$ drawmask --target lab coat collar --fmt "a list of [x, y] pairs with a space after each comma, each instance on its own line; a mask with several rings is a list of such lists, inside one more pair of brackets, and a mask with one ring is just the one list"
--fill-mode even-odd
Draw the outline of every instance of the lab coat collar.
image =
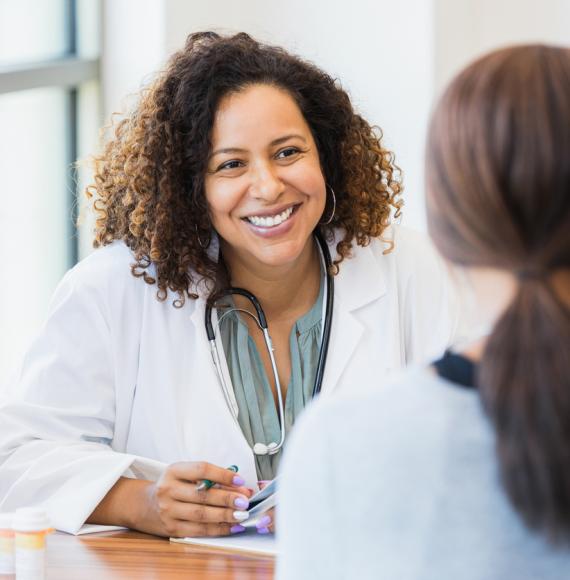
[[[339, 266], [339, 273], [334, 277], [335, 289], [335, 300], [339, 301], [346, 310], [353, 311], [383, 296], [387, 292], [386, 273], [375, 256], [371, 245], [359, 248], [353, 241], [351, 256], [343, 260]], [[328, 244], [333, 261], [338, 257], [336, 246], [342, 239], [343, 231], [337, 230], [334, 240]]]
[[[333, 392], [339, 383], [343, 373], [354, 354], [362, 338], [364, 327], [357, 316], [357, 310], [378, 299], [385, 295], [387, 290], [386, 275], [384, 268], [376, 258], [372, 246], [357, 247], [353, 244], [351, 257], [344, 259], [339, 267], [339, 272], [334, 278], [335, 296], [329, 348], [320, 397], [327, 396]], [[337, 231], [334, 240], [328, 245], [334, 262], [338, 255], [336, 251], [336, 245], [342, 238], [342, 231]]]

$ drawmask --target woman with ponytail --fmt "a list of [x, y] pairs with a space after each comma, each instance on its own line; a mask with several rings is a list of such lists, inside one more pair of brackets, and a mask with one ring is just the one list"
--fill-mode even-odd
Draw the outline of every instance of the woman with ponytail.
[[570, 578], [570, 49], [547, 46], [519, 46], [496, 51], [471, 64], [454, 79], [436, 107], [429, 132], [426, 169], [429, 231], [437, 247], [473, 300], [473, 324], [486, 330], [478, 340], [454, 348], [428, 368], [407, 371], [381, 390], [315, 404], [298, 426], [285, 457], [279, 510], [282, 556], [279, 566], [279, 580], [333, 578], [420, 580], [559, 580]]

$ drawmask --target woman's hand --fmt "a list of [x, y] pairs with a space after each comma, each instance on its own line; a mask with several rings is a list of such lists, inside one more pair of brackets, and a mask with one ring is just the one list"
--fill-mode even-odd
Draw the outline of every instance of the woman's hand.
[[[251, 491], [244, 487], [245, 481], [234, 472], [205, 462], [184, 463], [170, 465], [158, 481], [147, 488], [145, 509], [141, 510], [140, 517], [136, 527], [141, 530], [160, 535], [176, 537], [199, 536], [221, 536], [239, 532], [245, 528], [238, 524], [248, 518], [247, 509]], [[221, 488], [214, 487], [207, 490], [198, 491], [197, 487], [200, 482], [206, 479], [218, 484]]]
[[[245, 482], [239, 475], [229, 470], [204, 462], [181, 462], [169, 466], [157, 482], [144, 481], [126, 478], [121, 478], [108, 493], [88, 519], [89, 523], [124, 525], [137, 530], [156, 535], [170, 537], [209, 536], [222, 536], [240, 532], [245, 529], [239, 523], [248, 518], [247, 509], [252, 491], [244, 486]], [[206, 478], [220, 485], [207, 490], [197, 491], [198, 484]]]

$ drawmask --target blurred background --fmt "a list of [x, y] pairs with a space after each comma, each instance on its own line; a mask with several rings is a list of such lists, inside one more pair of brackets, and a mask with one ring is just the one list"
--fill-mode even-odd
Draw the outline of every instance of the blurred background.
[[[543, 42], [570, 45], [570, 0], [555, 0], [324, 0], [276, 2], [255, 0], [0, 0], [0, 394], [8, 382], [26, 347], [43, 322], [52, 292], [66, 270], [91, 251], [91, 219], [85, 211], [84, 189], [90, 178], [88, 167], [74, 164], [97, 150], [99, 130], [112, 116], [133, 104], [136, 92], [152, 79], [170, 53], [182, 47], [188, 33], [209, 28], [222, 32], [245, 31], [260, 39], [283, 46], [321, 66], [340, 81], [363, 116], [383, 129], [386, 145], [393, 150], [404, 175], [406, 203], [403, 224], [425, 230], [423, 191], [423, 146], [430, 110], [438, 93], [456, 71], [482, 52], [512, 43]], [[74, 224], [79, 216], [82, 224], [77, 229]]]

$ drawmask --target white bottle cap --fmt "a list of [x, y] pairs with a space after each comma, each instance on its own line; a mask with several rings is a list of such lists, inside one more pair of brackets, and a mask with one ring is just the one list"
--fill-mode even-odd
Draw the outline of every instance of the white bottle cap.
[[42, 531], [50, 529], [50, 524], [45, 510], [41, 508], [28, 507], [30, 508], [21, 508], [16, 511], [13, 520], [13, 528], [15, 531], [26, 532]]
[[14, 513], [12, 512], [3, 512], [5, 513], [0, 513], [0, 530], [9, 530], [13, 528]]

